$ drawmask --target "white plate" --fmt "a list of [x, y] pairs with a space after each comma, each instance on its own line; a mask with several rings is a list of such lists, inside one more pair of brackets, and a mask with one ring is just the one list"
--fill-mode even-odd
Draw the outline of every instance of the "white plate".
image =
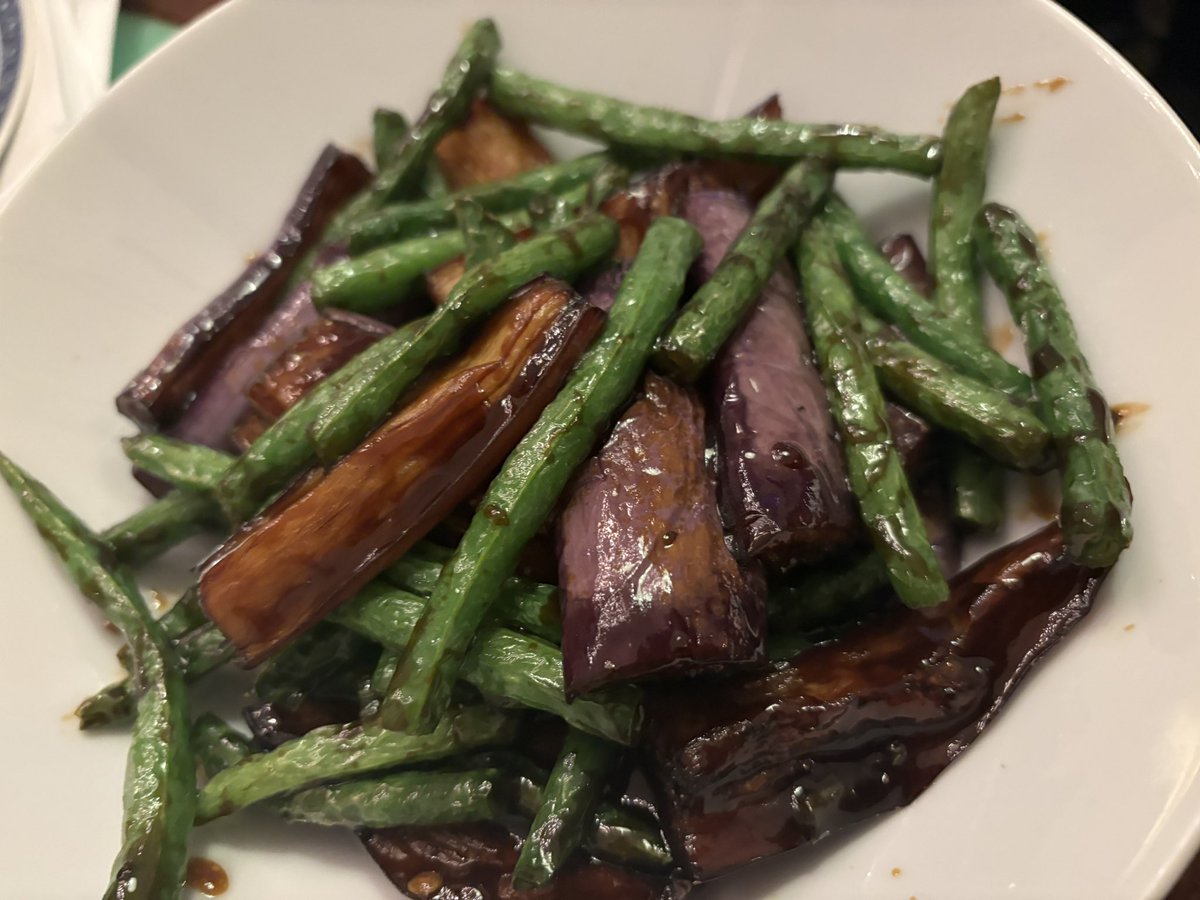
[[24, 10], [18, 0], [0, 0], [0, 162], [11, 140], [22, 112], [27, 94], [32, 64], [31, 56], [32, 44], [26, 40], [28, 25]]
[[[817, 853], [766, 864], [707, 894], [710, 898], [1142, 898], [1162, 895], [1195, 848], [1200, 818], [1200, 594], [1197, 588], [1196, 341], [1200, 235], [1200, 153], [1177, 119], [1129, 66], [1073, 19], [1043, 0], [827, 0], [608, 2], [401, 3], [396, 0], [241, 0], [216, 13], [130, 76], [58, 147], [0, 217], [0, 446], [47, 481], [91, 522], [105, 524], [143, 502], [123, 463], [116, 439], [131, 430], [113, 411], [112, 396], [174, 326], [221, 288], [270, 234], [313, 157], [328, 138], [363, 147], [374, 104], [418, 110], [466, 21], [497, 12], [511, 62], [570, 83], [704, 113], [735, 114], [778, 89], [792, 118], [875, 120], [901, 130], [937, 130], [947, 106], [968, 83], [998, 72], [1010, 86], [1061, 76], [1072, 82], [1056, 93], [1033, 88], [1003, 98], [1001, 116], [1023, 113], [1024, 121], [998, 128], [991, 194], [1022, 209], [1045, 232], [1086, 348], [1112, 401], [1146, 401], [1153, 407], [1120, 441], [1137, 497], [1137, 541], [1109, 582], [1097, 610], [1026, 686], [994, 727], [916, 803]], [[10, 501], [0, 501], [6, 644], [0, 659], [0, 789], [5, 856], [0, 895], [32, 900], [96, 895], [117, 847], [124, 734], [79, 735], [68, 715], [80, 696], [118, 676], [112, 645]], [[196, 832], [193, 851], [218, 859], [230, 872], [233, 898], [392, 897], [393, 891], [347, 833], [285, 827], [249, 814]], [[849, 193], [882, 234], [899, 226], [923, 232], [927, 187], [903, 176], [854, 177]]]

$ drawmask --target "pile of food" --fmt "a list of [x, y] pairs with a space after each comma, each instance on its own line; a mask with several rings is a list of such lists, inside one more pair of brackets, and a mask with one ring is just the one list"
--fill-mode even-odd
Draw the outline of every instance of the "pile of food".
[[[1032, 665], [1087, 613], [1106, 574], [1131, 539], [1131, 495], [1112, 441], [1113, 423], [1033, 232], [1013, 210], [984, 200], [986, 160], [999, 80], [973, 85], [951, 110], [943, 137], [897, 135], [862, 126], [788, 123], [774, 97], [739, 120], [711, 121], [559, 87], [496, 65], [500, 39], [490, 20], [472, 26], [415, 125], [389, 110], [375, 116], [375, 169], [336, 147], [322, 152], [275, 240], [233, 285], [181, 327], [116, 401], [141, 432], [123, 444], [137, 476], [159, 499], [103, 532], [92, 531], [35, 480], [2, 456], [2, 473], [85, 595], [121, 631], [126, 678], [81, 703], [82, 728], [132, 725], [124, 838], [107, 897], [177, 897], [184, 876], [189, 829], [259, 804], [290, 820], [356, 829], [370, 856], [413, 898], [666, 898], [762, 857], [801, 847], [914, 799], [988, 724]], [[839, 169], [888, 169], [933, 180], [928, 269], [911, 236], [876, 245], [834, 188]], [[1062, 494], [1059, 520], [959, 572], [961, 535], [1000, 526], [1006, 474], [1059, 472]], [[225, 535], [188, 592], [160, 619], [151, 613], [133, 577], [137, 566], [204, 531]], [[248, 736], [208, 712], [194, 719], [188, 687], [230, 661], [255, 671]], [[981, 305], [980, 267], [1002, 288], [1028, 348], [1028, 375], [989, 346]], [[554, 161], [530, 123], [599, 140], [606, 148], [570, 161]]]

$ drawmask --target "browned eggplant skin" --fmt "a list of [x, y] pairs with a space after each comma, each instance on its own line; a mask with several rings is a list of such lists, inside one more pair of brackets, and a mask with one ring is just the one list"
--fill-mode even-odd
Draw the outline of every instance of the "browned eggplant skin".
[[993, 719], [1031, 667], [1089, 611], [1108, 570], [1083, 569], [1066, 558], [1058, 525], [1052, 525], [986, 557], [953, 579], [950, 601], [925, 612], [897, 607], [765, 674], [696, 689], [662, 686], [651, 699], [647, 715], [651, 753], [663, 796], [669, 837], [695, 877], [706, 880], [759, 858], [803, 846], [883, 812], [910, 803]]
[[269, 421], [273, 421], [293, 406], [311, 389], [391, 330], [385, 324], [359, 316], [352, 319], [334, 310], [305, 331], [301, 338], [280, 356], [249, 389], [247, 395], [255, 411]]
[[241, 343], [255, 334], [276, 306], [300, 260], [314, 247], [337, 211], [370, 182], [371, 173], [357, 157], [330, 145], [321, 153], [271, 245], [248, 265], [234, 283], [178, 329], [146, 368], [136, 375], [116, 399], [117, 410], [148, 431], [170, 428], [231, 352]]
[[358, 447], [312, 484], [292, 491], [232, 537], [202, 568], [199, 593], [206, 612], [238, 649], [242, 664], [254, 665], [323, 618], [381, 572], [486, 480], [557, 392], [571, 367], [598, 331], [605, 314], [583, 302], [566, 283], [542, 277], [523, 289], [493, 318], [471, 348]]
[[457, 190], [478, 184], [503, 180], [553, 162], [551, 154], [532, 132], [527, 123], [502, 115], [486, 99], [477, 98], [465, 122], [445, 135], [438, 144], [435, 151], [438, 165], [450, 189]]
[[[798, 288], [785, 265], [770, 277], [752, 311], [718, 356], [712, 373], [711, 394], [720, 449], [719, 466], [721, 499], [741, 548], [748, 554], [780, 569], [839, 553], [861, 538], [859, 519], [847, 479], [843, 453], [803, 319]], [[705, 243], [698, 265], [700, 279], [709, 279], [749, 220], [752, 211], [744, 199], [728, 191], [702, 191], [689, 194], [684, 205], [685, 217], [700, 231]]]
[[704, 414], [696, 394], [661, 377], [648, 374], [642, 394], [629, 408], [602, 449], [582, 469], [559, 521], [559, 579], [563, 592], [563, 642], [564, 674], [568, 695], [578, 695], [611, 683], [653, 676], [692, 674], [707, 667], [761, 661], [765, 634], [765, 585], [757, 568], [742, 568], [726, 547], [716, 503], [715, 490], [706, 468]]
[[657, 876], [636, 872], [578, 855], [546, 887], [525, 891], [513, 890], [510, 877], [520, 851], [520, 837], [496, 822], [475, 824], [432, 827], [408, 827], [363, 831], [360, 836], [367, 850], [389, 879], [406, 895], [427, 900], [607, 900], [679, 900], [686, 894], [688, 885]]

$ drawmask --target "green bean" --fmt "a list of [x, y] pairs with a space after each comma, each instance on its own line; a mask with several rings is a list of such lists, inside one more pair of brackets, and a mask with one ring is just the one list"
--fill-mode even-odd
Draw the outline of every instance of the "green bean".
[[386, 165], [381, 168], [368, 192], [356, 208], [376, 209], [387, 203], [409, 198], [419, 191], [423, 174], [440, 139], [467, 116], [472, 100], [489, 79], [501, 43], [494, 23], [489, 19], [482, 19], [475, 22], [465, 35], [445, 71], [440, 85], [430, 98], [423, 113], [404, 138], [394, 145]]
[[324, 726], [288, 742], [270, 752], [254, 755], [215, 775], [199, 793], [196, 812], [197, 822], [204, 822], [236, 811], [257, 802], [292, 793], [332, 781], [340, 781], [376, 771], [440, 759], [480, 747], [503, 743], [512, 736], [515, 721], [511, 716], [495, 709], [480, 706], [463, 708], [448, 714], [431, 733], [422, 735], [402, 734], [370, 725]]
[[813, 341], [834, 416], [842, 436], [851, 487], [858, 500], [861, 517], [887, 566], [890, 580], [902, 602], [920, 608], [940, 603], [948, 597], [948, 586], [942, 576], [888, 426], [885, 403], [861, 335], [854, 297], [838, 257], [838, 247], [823, 215], [812, 222], [799, 243], [797, 254]]
[[581, 846], [610, 772], [619, 761], [620, 751], [615, 745], [571, 728], [543, 790], [541, 803], [513, 870], [512, 883], [515, 890], [530, 890], [547, 884], [572, 854]]
[[976, 334], [942, 314], [898, 273], [864, 233], [855, 215], [839, 197], [829, 196], [822, 219], [835, 238], [843, 264], [861, 302], [875, 314], [899, 327], [913, 343], [980, 381], [1025, 397], [1030, 396], [1030, 382], [1026, 375], [1003, 359]]
[[956, 521], [964, 526], [984, 532], [994, 532], [1003, 521], [1005, 512], [1005, 482], [1003, 469], [976, 448], [960, 443], [950, 446], [948, 462], [953, 490], [953, 514]]
[[755, 119], [709, 120], [666, 109], [643, 106], [545, 82], [507, 68], [497, 67], [491, 81], [491, 99], [501, 111], [554, 128], [616, 145], [670, 153], [690, 153], [704, 155], [750, 155], [781, 159], [816, 156], [844, 168], [859, 167], [892, 169], [924, 176], [934, 175], [940, 163], [941, 149], [937, 137], [896, 135], [865, 126], [847, 124], [817, 125]]
[[315, 692], [331, 695], [349, 694], [357, 689], [359, 677], [373, 665], [374, 644], [357, 632], [328, 622], [322, 622], [271, 658], [259, 671], [254, 687], [254, 694], [264, 702], [291, 704], [296, 698]]
[[848, 562], [841, 561], [795, 571], [770, 585], [768, 592], [768, 608], [771, 634], [797, 632], [826, 625], [852, 615], [879, 595], [889, 584], [887, 567], [879, 553], [868, 552]]
[[[560, 650], [546, 642], [499, 626], [481, 631], [463, 663], [459, 676], [499, 704], [525, 706], [553, 713], [575, 726], [625, 744], [632, 741], [640, 722], [640, 696], [637, 690], [622, 688], [594, 692], [568, 703], [565, 694]], [[371, 680], [371, 695], [381, 694], [408, 646], [413, 629], [426, 607], [426, 600], [402, 590], [372, 585], [333, 615], [332, 620], [382, 645], [385, 649]], [[260, 696], [268, 696], [262, 688], [257, 689]], [[499, 601], [494, 613], [504, 604]]]
[[505, 812], [502, 800], [503, 774], [493, 768], [464, 771], [429, 771], [401, 772], [379, 778], [366, 779], [308, 789], [278, 802], [278, 810], [286, 820], [328, 826], [383, 828], [399, 826], [439, 825], [496, 820]]
[[377, 641], [386, 648], [398, 653], [404, 652], [417, 621], [425, 609], [426, 603], [425, 599], [412, 593], [376, 582], [367, 586], [352, 600], [333, 612], [328, 620]]
[[377, 108], [372, 115], [372, 147], [375, 159], [376, 170], [380, 171], [395, 164], [396, 151], [403, 140], [407, 138], [410, 126], [406, 117], [400, 112], [384, 108]]
[[730, 247], [710, 278], [683, 307], [673, 325], [657, 344], [653, 360], [657, 368], [679, 379], [694, 381], [732, 335], [757, 300], [766, 282], [805, 223], [830, 189], [832, 177], [830, 169], [821, 163], [801, 162], [793, 166], [764, 199], [745, 228]]
[[990, 130], [1000, 91], [1000, 79], [992, 78], [969, 88], [956, 103], [948, 117], [942, 139], [943, 155], [942, 166], [935, 180], [929, 240], [930, 271], [934, 279], [934, 303], [945, 315], [982, 335], [983, 326], [981, 302], [972, 237], [972, 222], [983, 201]]
[[[397, 400], [433, 360], [455, 349], [465, 330], [498, 308], [515, 290], [541, 274], [569, 279], [600, 261], [616, 243], [617, 225], [607, 217], [594, 212], [561, 229], [539, 235], [466, 272], [444, 303], [440, 305], [417, 335], [393, 333], [369, 348], [385, 355], [385, 364], [349, 381], [316, 416], [309, 433], [319, 459], [327, 463], [347, 453], [387, 414]], [[354, 367], [354, 361], [340, 371]]]
[[460, 198], [455, 205], [456, 224], [464, 243], [464, 263], [467, 268], [473, 267], [514, 246], [518, 241], [516, 234], [498, 220], [490, 216], [479, 202], [466, 198]]
[[786, 662], [794, 659], [799, 655], [813, 646], [813, 640], [804, 634], [794, 633], [773, 633], [769, 634], [767, 642], [767, 657], [770, 662]]
[[123, 438], [121, 444], [126, 457], [139, 469], [178, 488], [197, 491], [211, 490], [219, 478], [233, 461], [232, 455], [199, 444], [189, 443], [158, 434], [143, 433], [131, 438]]
[[136, 698], [132, 683], [129, 678], [125, 678], [104, 688], [82, 701], [73, 713], [79, 720], [80, 730], [87, 730], [110, 725], [125, 723], [133, 719], [136, 711]]
[[122, 562], [133, 565], [149, 561], [189, 538], [220, 525], [219, 510], [211, 498], [202, 493], [174, 490], [102, 532], [100, 537], [112, 550], [116, 558]]
[[[513, 575], [504, 581], [492, 613], [493, 619], [555, 643], [561, 642], [561, 622], [560, 593], [557, 587], [539, 583]], [[425, 597], [432, 593], [443, 567], [443, 563], [417, 559], [410, 553], [385, 571], [385, 578], [397, 586]]]
[[587, 184], [602, 171], [613, 166], [611, 158], [605, 153], [594, 153], [566, 162], [547, 165], [515, 176], [511, 179], [474, 185], [446, 197], [391, 205], [358, 219], [349, 226], [347, 233], [352, 254], [359, 254], [376, 247], [423, 234], [436, 229], [444, 229], [455, 225], [454, 204], [460, 199], [476, 200], [490, 213], [505, 213], [524, 209], [534, 197], [543, 194], [555, 195]]
[[963, 438], [998, 462], [1015, 468], [1034, 469], [1046, 464], [1050, 445], [1049, 431], [1033, 411], [1004, 392], [956, 371], [953, 367], [899, 337], [882, 323], [863, 313], [860, 317], [868, 337], [866, 345], [881, 384], [907, 407], [933, 423]]
[[1112, 415], [1082, 351], [1066, 303], [1040, 251], [1035, 234], [1017, 213], [1005, 206], [985, 204], [975, 222], [975, 240], [987, 268], [1006, 295], [1010, 307], [1025, 336], [1026, 350], [1033, 374], [1037, 408], [1050, 431], [1061, 459], [1063, 495], [1060, 514], [1067, 550], [1078, 563], [1094, 567], [1112, 566], [1132, 538], [1132, 495], [1113, 441]]
[[0, 453], [0, 475], [10, 487], [48, 545], [56, 551], [73, 582], [120, 631], [132, 649], [134, 677], [139, 688], [134, 729], [125, 776], [123, 841], [105, 897], [125, 897], [133, 887], [145, 889], [145, 896], [177, 897], [182, 882], [195, 790], [194, 764], [190, 752], [186, 690], [160, 629], [127, 571], [109, 569], [101, 558], [105, 548], [47, 488]]
[[[999, 78], [993, 78], [970, 87], [951, 110], [943, 135], [943, 165], [935, 180], [929, 240], [931, 271], [935, 284], [934, 305], [946, 315], [973, 330], [981, 340], [985, 338], [981, 299], [971, 234], [974, 217], [983, 201], [990, 130], [1000, 91]], [[1004, 475], [972, 448], [956, 444], [950, 448], [949, 468], [954, 494], [955, 518], [967, 525], [989, 531], [999, 527], [1004, 511]]]
[[270, 426], [237, 460], [214, 491], [229, 522], [240, 522], [252, 515], [259, 506], [315, 460], [315, 454], [307, 435], [316, 417], [353, 380], [387, 365], [396, 346], [417, 333], [425, 326], [422, 318], [397, 329], [384, 340], [376, 342], [318, 384]]
[[211, 713], [204, 713], [192, 725], [192, 738], [193, 752], [199, 766], [209, 778], [245, 759], [254, 752], [249, 740], [241, 735], [219, 717]]
[[380, 709], [380, 722], [387, 727], [422, 732], [430, 729], [446, 707], [464, 655], [497, 596], [504, 580], [513, 573], [521, 550], [551, 512], [572, 473], [592, 449], [609, 419], [625, 402], [636, 385], [652, 345], [676, 307], [691, 263], [700, 250], [700, 235], [682, 220], [663, 216], [651, 225], [641, 250], [621, 286], [601, 336], [582, 357], [567, 382], [512, 453], [489, 488], [451, 560], [446, 565]]
[[413, 285], [427, 272], [461, 255], [464, 249], [463, 234], [450, 230], [379, 247], [360, 256], [317, 269], [312, 275], [312, 300], [320, 308], [332, 306], [365, 314], [370, 314], [397, 304], [405, 299]]
[[[584, 834], [583, 846], [592, 856], [615, 864], [646, 871], [667, 871], [674, 866], [673, 856], [661, 837], [661, 829], [656, 819], [644, 809], [623, 804], [600, 803]], [[512, 778], [513, 802], [517, 813], [532, 821], [542, 807], [543, 788], [550, 775], [520, 757], [514, 759], [506, 758], [502, 761], [504, 769]]]
[[194, 761], [191, 750], [187, 689], [150, 614], [143, 606], [143, 632], [130, 636], [142, 690], [137, 705], [123, 791], [125, 813], [122, 846], [115, 862], [105, 900], [131, 897], [136, 889], [148, 897], [174, 898], [180, 895], [187, 858], [187, 839], [192, 823], [196, 797]]
[[567, 701], [562, 670], [562, 656], [558, 648], [540, 639], [503, 628], [494, 627], [481, 630], [459, 669], [461, 678], [493, 701], [507, 705], [516, 704], [553, 713], [577, 729], [626, 745], [634, 744], [642, 721], [641, 692], [633, 685], [619, 685], [591, 692]]
[[0, 475], [16, 495], [22, 507], [46, 542], [58, 555], [72, 580], [80, 590], [121, 633], [129, 644], [141, 637], [144, 627], [143, 602], [137, 588], [128, 572], [110, 569], [102, 559], [105, 549], [104, 544], [39, 481], [33, 478], [4, 455], [0, 453]]

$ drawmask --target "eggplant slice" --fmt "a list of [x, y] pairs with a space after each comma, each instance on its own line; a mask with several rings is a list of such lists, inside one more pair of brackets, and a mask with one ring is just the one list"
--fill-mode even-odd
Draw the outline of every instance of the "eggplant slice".
[[253, 665], [302, 633], [356, 593], [486, 481], [556, 393], [570, 370], [597, 332], [605, 314], [584, 302], [564, 282], [542, 277], [521, 290], [489, 323], [470, 349], [436, 376], [406, 405], [324, 475], [315, 472], [231, 538], [203, 567], [200, 582], [201, 600], [208, 615], [237, 647], [243, 664]]
[[[716, 359], [711, 383], [718, 435], [721, 498], [743, 551], [779, 569], [837, 554], [861, 539], [861, 525], [847, 478], [844, 456], [806, 329], [795, 278], [782, 264], [767, 282], [756, 305]], [[684, 213], [705, 239], [698, 272], [700, 279], [709, 278], [750, 219], [751, 208], [742, 197], [727, 191], [700, 191], [687, 196]]]
[[894, 608], [762, 675], [706, 685], [662, 686], [651, 696], [647, 712], [648, 740], [663, 798], [668, 836], [697, 879], [708, 879], [765, 856], [808, 845], [883, 812], [908, 804], [991, 723], [1030, 668], [1088, 612], [1108, 571], [1083, 568], [1067, 559], [1059, 526], [1054, 524], [984, 558], [952, 580], [951, 599], [930, 611]]
[[357, 157], [330, 146], [323, 150], [270, 246], [250, 263], [234, 283], [176, 331], [147, 367], [135, 376], [117, 398], [117, 409], [145, 430], [166, 430], [173, 426], [237, 348], [258, 333], [279, 304], [298, 263], [319, 241], [336, 212], [371, 181], [371, 173]]
[[726, 548], [713, 485], [705, 466], [704, 411], [694, 393], [656, 375], [647, 375], [642, 395], [630, 406], [599, 453], [582, 468], [559, 522], [559, 581], [563, 591], [563, 654], [566, 689], [573, 696], [616, 682], [662, 675], [684, 675], [715, 666], [762, 661], [764, 657], [765, 585], [757, 568], [743, 568]]

